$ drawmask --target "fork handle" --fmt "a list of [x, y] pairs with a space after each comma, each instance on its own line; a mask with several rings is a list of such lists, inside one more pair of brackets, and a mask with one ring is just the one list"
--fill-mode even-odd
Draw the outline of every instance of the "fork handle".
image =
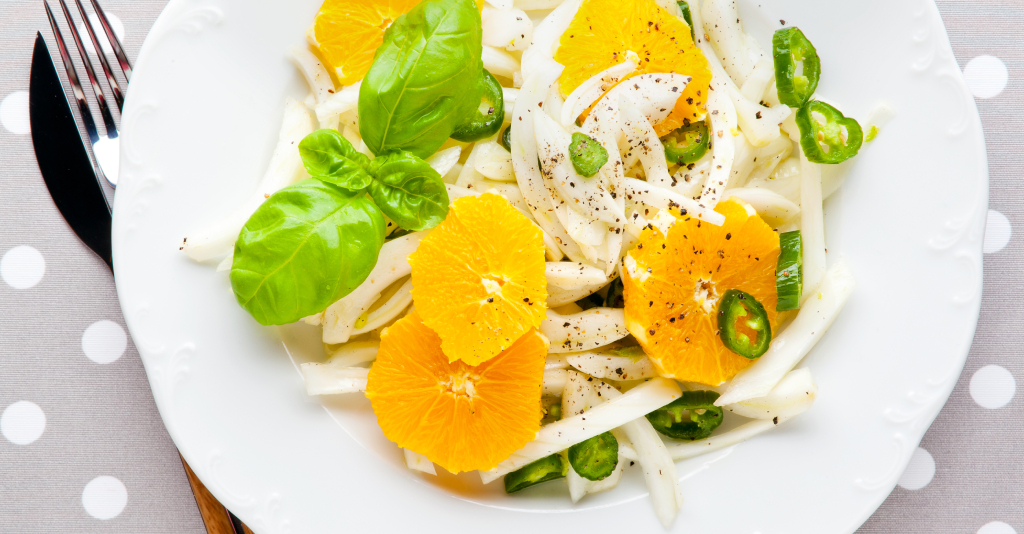
[[198, 478], [182, 457], [181, 459], [208, 534], [253, 534], [251, 530], [247, 527], [214, 497]]

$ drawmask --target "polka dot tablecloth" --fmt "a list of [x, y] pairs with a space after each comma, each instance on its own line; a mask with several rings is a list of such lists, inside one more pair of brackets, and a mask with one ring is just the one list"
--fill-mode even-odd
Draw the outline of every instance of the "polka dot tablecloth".
[[[49, 28], [39, 0], [5, 0], [0, 3], [0, 176], [0, 397], [0, 532], [205, 533], [177, 453], [158, 416], [139, 356], [126, 333], [108, 268], [74, 236], [56, 210], [39, 176], [29, 135], [28, 104], [29, 67], [35, 31]], [[859, 531], [863, 533], [931, 533], [1024, 534], [1024, 395], [1018, 395], [1018, 379], [1024, 377], [1024, 268], [1024, 241], [1015, 236], [1014, 227], [1024, 228], [1024, 189], [1019, 185], [1024, 164], [1024, 38], [1024, 2], [1017, 0], [939, 0], [954, 50], [979, 107], [985, 128], [990, 162], [991, 197], [985, 242], [985, 285], [980, 322], [967, 366], [949, 401], [920, 445], [893, 493]], [[113, 24], [133, 58], [165, 0], [105, 0]]]

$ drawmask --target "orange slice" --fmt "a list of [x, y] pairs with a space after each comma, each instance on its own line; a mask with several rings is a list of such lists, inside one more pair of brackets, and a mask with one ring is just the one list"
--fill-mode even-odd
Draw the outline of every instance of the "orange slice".
[[412, 268], [413, 300], [426, 325], [436, 331], [442, 341], [442, 349], [451, 361], [461, 360], [473, 366], [496, 356], [532, 328], [538, 327], [546, 315], [546, 288], [544, 248], [541, 230], [500, 196], [488, 193], [477, 197], [463, 197], [454, 202], [445, 221], [430, 232], [409, 259]]
[[362, 79], [368, 71], [378, 47], [382, 44], [385, 31], [396, 18], [412, 9], [421, 0], [325, 0], [307, 33], [307, 39], [318, 51], [327, 68], [341, 85], [350, 85]]
[[758, 215], [749, 215], [744, 206], [734, 201], [718, 203], [714, 210], [726, 216], [724, 225], [719, 227], [691, 218], [679, 220], [669, 230], [667, 237], [654, 227], [645, 229], [637, 246], [628, 253], [623, 279], [627, 328], [638, 340], [663, 376], [715, 386], [731, 378], [753, 362], [728, 350], [720, 339], [717, 326], [717, 300], [729, 289], [738, 289], [753, 295], [766, 309], [773, 332], [777, 326], [776, 263], [780, 251], [778, 235]]
[[369, 373], [366, 392], [385, 436], [399, 446], [422, 454], [450, 472], [491, 469], [534, 438], [540, 423], [539, 410], [545, 361], [548, 345], [546, 338], [535, 330], [530, 331], [497, 356], [475, 367], [461, 362], [451, 362], [441, 349], [441, 340], [414, 312], [394, 323], [383, 333], [377, 359]]
[[608, 68], [626, 61], [628, 52], [634, 52], [641, 60], [633, 75], [648, 73], [676, 73], [692, 77], [669, 116], [655, 127], [660, 137], [682, 125], [684, 120], [697, 121], [704, 118], [711, 75], [706, 58], [693, 42], [688, 24], [649, 0], [584, 0], [578, 12], [561, 38], [554, 60], [566, 66], [559, 80], [561, 92], [566, 96], [588, 79]]

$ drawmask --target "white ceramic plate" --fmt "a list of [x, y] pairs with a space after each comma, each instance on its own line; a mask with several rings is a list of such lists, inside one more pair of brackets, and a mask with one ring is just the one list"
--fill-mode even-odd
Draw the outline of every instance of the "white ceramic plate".
[[[124, 113], [121, 173], [114, 216], [113, 245], [118, 292], [127, 323], [143, 359], [160, 413], [181, 453], [215, 496], [258, 532], [558, 532], [625, 527], [635, 532], [662, 532], [635, 467], [616, 490], [589, 497], [573, 508], [560, 483], [509, 498], [497, 483], [482, 488], [476, 475], [429, 477], [406, 470], [400, 451], [383, 437], [365, 399], [355, 396], [324, 404], [306, 396], [295, 364], [320, 352], [316, 329], [260, 327], [235, 303], [226, 274], [191, 261], [178, 251], [179, 239], [228, 213], [251, 193], [269, 160], [286, 94], [302, 98], [307, 89], [284, 55], [287, 48], [301, 40], [320, 0], [172, 0], [153, 28], [141, 52]], [[845, 186], [826, 203], [829, 261], [844, 255], [859, 282], [855, 293], [835, 325], [806, 360], [820, 387], [819, 401], [808, 413], [750, 442], [677, 465], [686, 501], [672, 531], [708, 533], [837, 533], [854, 531], [888, 495], [959, 376], [975, 330], [982, 284], [982, 236], [987, 204], [987, 165], [980, 121], [948, 43], [938, 11], [931, 0], [868, 1], [762, 0], [740, 2], [745, 24], [767, 50], [780, 18], [805, 30], [824, 60], [820, 93], [860, 120], [881, 100], [894, 106], [898, 115], [863, 152]]]

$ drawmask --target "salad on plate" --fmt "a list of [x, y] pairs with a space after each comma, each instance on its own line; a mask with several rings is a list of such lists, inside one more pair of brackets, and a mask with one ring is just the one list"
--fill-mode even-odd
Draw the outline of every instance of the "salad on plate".
[[[839, 313], [855, 285], [843, 259], [826, 264], [823, 201], [839, 187], [863, 144], [873, 141], [891, 110], [880, 107], [865, 128], [816, 93], [823, 66], [808, 33], [784, 24], [766, 44], [745, 32], [734, 0], [326, 0], [290, 57], [311, 88], [305, 100], [286, 100], [279, 139], [266, 173], [249, 199], [217, 224], [183, 240], [180, 248], [194, 260], [220, 262], [240, 306], [263, 326], [304, 322], [322, 327], [323, 361], [301, 364], [308, 395], [366, 395], [384, 435], [403, 450], [408, 468], [424, 473], [477, 471], [485, 484], [501, 479], [509, 495], [556, 478], [565, 481], [571, 501], [615, 488], [625, 469], [641, 469], [658, 519], [669, 527], [684, 503], [674, 462], [733, 446], [810, 409], [818, 393], [811, 369], [798, 366]], [[747, 421], [721, 431], [726, 415]]]

